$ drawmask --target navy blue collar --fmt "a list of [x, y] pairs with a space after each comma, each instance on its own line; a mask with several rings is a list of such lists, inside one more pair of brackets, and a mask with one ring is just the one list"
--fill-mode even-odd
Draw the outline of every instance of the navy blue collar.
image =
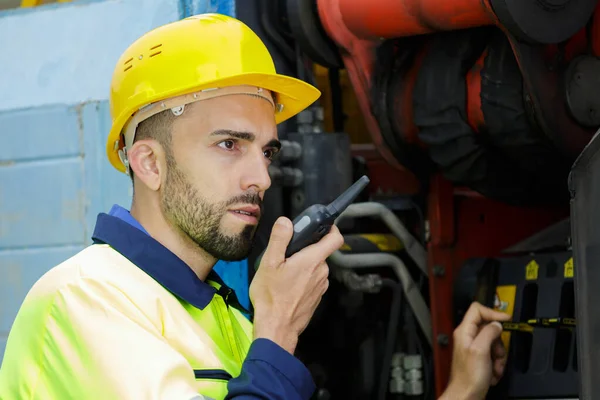
[[109, 215], [105, 213], [99, 213], [92, 238], [94, 242], [108, 244], [176, 296], [197, 308], [204, 309], [210, 302], [215, 294], [223, 296], [228, 304], [239, 309], [243, 312], [248, 313], [238, 301], [233, 290], [226, 286], [218, 275], [213, 270], [206, 279], [217, 283], [221, 286], [218, 291], [207, 283], [199, 279], [190, 267], [172, 252], [149, 235], [118, 217]]

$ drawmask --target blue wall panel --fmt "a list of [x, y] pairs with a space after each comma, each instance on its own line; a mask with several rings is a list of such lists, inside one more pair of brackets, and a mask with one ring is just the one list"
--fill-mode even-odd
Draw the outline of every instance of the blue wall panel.
[[[0, 97], [0, 254], [0, 361], [3, 355], [6, 337], [20, 305], [30, 287], [44, 273], [89, 244], [97, 214], [108, 210], [115, 202], [129, 208], [132, 194], [130, 178], [115, 171], [106, 160], [105, 143], [110, 125], [110, 116], [107, 98], [112, 70], [121, 52], [140, 35], [155, 27], [192, 14], [214, 11], [235, 16], [235, 0], [78, 0], [78, 2], [0, 12], [0, 42], [4, 43], [0, 57], [0, 93], [10, 93]], [[229, 285], [235, 288], [243, 305], [248, 306], [247, 263], [220, 263], [215, 268]]]
[[42, 105], [56, 104], [73, 105], [92, 100], [104, 100], [108, 98], [110, 78], [119, 56], [139, 36], [157, 26], [180, 19], [182, 13], [181, 2], [177, 0], [102, 0], [90, 1], [78, 0], [73, 2], [12, 11], [0, 12], [0, 41], [2, 48], [0, 55], [0, 94], [0, 110], [32, 108]]
[[81, 157], [64, 158], [18, 163], [0, 168], [0, 180], [2, 187], [0, 194], [0, 219], [1, 223], [0, 234], [0, 249], [20, 248], [38, 246], [52, 246], [83, 242], [83, 225], [84, 203], [82, 184], [83, 161]]
[[0, 163], [5, 163], [38, 159], [77, 156], [81, 154], [82, 144], [82, 137], [79, 127], [77, 111], [74, 107], [68, 108], [61, 106], [49, 106], [38, 110], [27, 109], [8, 112], [0, 112], [0, 139], [3, 143], [0, 147]]

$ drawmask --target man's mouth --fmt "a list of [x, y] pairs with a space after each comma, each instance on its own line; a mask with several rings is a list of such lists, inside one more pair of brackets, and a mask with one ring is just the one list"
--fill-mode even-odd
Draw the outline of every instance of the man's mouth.
[[230, 209], [229, 211], [234, 213], [237, 214], [250, 217], [253, 217], [257, 219], [260, 217], [260, 207], [256, 206], [244, 206], [246, 207], [242, 207], [234, 209]]

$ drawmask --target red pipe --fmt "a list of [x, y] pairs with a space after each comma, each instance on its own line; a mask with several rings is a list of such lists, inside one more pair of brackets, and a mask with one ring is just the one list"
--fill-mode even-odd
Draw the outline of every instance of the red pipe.
[[468, 123], [474, 131], [478, 133], [485, 128], [485, 119], [483, 113], [481, 102], [481, 72], [484, 66], [485, 59], [489, 51], [486, 49], [475, 63], [467, 74], [466, 78], [467, 96], [467, 115]]
[[439, 31], [454, 30], [495, 24], [496, 18], [487, 1], [477, 0], [343, 0], [337, 0], [343, 21], [348, 29], [360, 38], [369, 39], [389, 38], [411, 36]]

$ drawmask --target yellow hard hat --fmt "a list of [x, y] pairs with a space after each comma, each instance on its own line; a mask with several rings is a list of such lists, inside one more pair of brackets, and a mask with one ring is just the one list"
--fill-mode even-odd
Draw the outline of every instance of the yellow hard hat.
[[161, 26], [145, 34], [131, 45], [120, 57], [113, 73], [110, 94], [110, 109], [113, 122], [107, 141], [106, 151], [110, 162], [118, 171], [127, 172], [126, 146], [131, 144], [125, 137], [125, 130], [135, 130], [137, 123], [141, 122], [139, 115], [153, 106], [158, 110], [146, 114], [145, 118], [165, 108], [165, 100], [175, 98], [191, 98], [181, 105], [197, 100], [199, 94], [234, 86], [270, 91], [274, 96], [276, 124], [282, 122], [304, 110], [320, 97], [320, 91], [315, 87], [295, 78], [277, 74], [272, 58], [263, 42], [248, 26], [235, 18], [219, 14], [200, 14]]

